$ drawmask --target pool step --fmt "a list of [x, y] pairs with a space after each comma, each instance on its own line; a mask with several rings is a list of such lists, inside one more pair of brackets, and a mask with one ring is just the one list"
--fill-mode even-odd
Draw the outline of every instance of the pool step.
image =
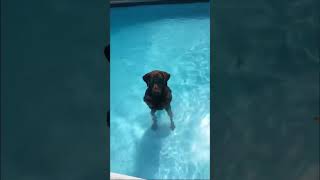
[[143, 179], [131, 176], [120, 174], [116, 173], [112, 173], [111, 171], [110, 176], [110, 180], [126, 180], [124, 179], [131, 180], [145, 180]]

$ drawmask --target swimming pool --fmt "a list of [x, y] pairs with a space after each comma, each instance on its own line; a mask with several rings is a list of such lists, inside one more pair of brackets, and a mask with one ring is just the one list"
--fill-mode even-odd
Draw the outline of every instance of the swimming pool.
[[[147, 179], [209, 179], [210, 170], [210, 40], [209, 3], [140, 6], [111, 9], [111, 54], [110, 81], [111, 85], [110, 100], [110, 116], [111, 120], [110, 139], [110, 167], [112, 172], [120, 173]], [[147, 86], [142, 79], [143, 75], [155, 69], [168, 72], [172, 75], [168, 83], [172, 91], [173, 100], [171, 104], [174, 115], [174, 120], [176, 127], [175, 131], [170, 130], [169, 118], [165, 112], [157, 112], [159, 128], [155, 131], [151, 130], [151, 117], [149, 107], [142, 101]]]

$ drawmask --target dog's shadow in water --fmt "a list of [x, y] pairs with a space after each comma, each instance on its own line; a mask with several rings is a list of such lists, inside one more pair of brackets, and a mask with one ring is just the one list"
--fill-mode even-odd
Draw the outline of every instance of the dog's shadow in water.
[[165, 124], [158, 124], [158, 129], [154, 131], [150, 127], [146, 130], [137, 146], [135, 167], [135, 171], [134, 174], [136, 177], [148, 179], [153, 179], [155, 174], [158, 172], [159, 167], [160, 153], [162, 146], [163, 140], [167, 137], [168, 137], [171, 132], [169, 125]]

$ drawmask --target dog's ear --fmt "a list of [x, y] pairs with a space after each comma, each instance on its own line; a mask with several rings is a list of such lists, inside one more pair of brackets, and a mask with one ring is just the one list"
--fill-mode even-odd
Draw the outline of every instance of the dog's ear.
[[163, 71], [161, 72], [164, 78], [165, 82], [166, 85], [167, 83], [167, 82], [170, 78], [170, 74], [166, 72]]
[[143, 78], [143, 79], [146, 83], [149, 88], [150, 77], [150, 73], [148, 73], [144, 75]]

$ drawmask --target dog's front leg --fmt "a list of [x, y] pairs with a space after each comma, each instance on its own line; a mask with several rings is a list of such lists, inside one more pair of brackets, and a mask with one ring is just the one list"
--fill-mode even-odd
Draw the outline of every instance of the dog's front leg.
[[152, 129], [155, 130], [157, 129], [157, 122], [155, 114], [156, 110], [157, 109], [151, 109], [151, 113], [153, 124], [152, 125]]
[[170, 126], [173, 131], [175, 129], [175, 125], [173, 121], [173, 115], [170, 104], [169, 107], [168, 105], [165, 109], [167, 112], [170, 118], [171, 125]]

